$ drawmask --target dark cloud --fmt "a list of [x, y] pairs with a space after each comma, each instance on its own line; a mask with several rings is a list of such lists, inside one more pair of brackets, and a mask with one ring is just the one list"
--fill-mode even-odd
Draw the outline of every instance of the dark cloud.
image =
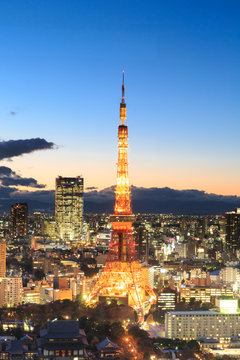
[[[163, 213], [186, 214], [223, 214], [227, 211], [232, 210], [236, 207], [240, 207], [240, 197], [234, 196], [227, 196], [205, 193], [207, 192], [192, 189], [188, 190], [176, 190], [168, 188], [142, 188], [132, 186], [132, 200], [134, 213]], [[30, 211], [54, 211], [54, 191], [42, 190], [32, 191], [20, 191], [15, 188], [5, 187], [0, 186], [0, 203], [1, 211], [9, 211], [11, 204], [15, 202], [28, 202]], [[113, 212], [115, 192], [114, 194], [115, 187], [113, 186], [99, 191], [95, 190], [89, 191], [84, 194], [84, 212], [100, 213], [104, 212], [111, 213]], [[1, 171], [8, 172], [7, 168]]]
[[[226, 196], [214, 194], [209, 194], [204, 191], [194, 190], [195, 189], [185, 190], [176, 190], [169, 188], [156, 188], [158, 187], [148, 188], [138, 187], [132, 186], [132, 203], [134, 212], [151, 213], [164, 213], [187, 214], [222, 214], [227, 211], [234, 209], [236, 207], [240, 207], [240, 197], [234, 196]], [[114, 186], [98, 191], [90, 191], [85, 194], [85, 210], [91, 212], [112, 212], [113, 210], [115, 193], [114, 195], [115, 186]]]
[[92, 186], [90, 187], [86, 187], [86, 190], [97, 190], [98, 188], [99, 187]]
[[41, 138], [31, 138], [33, 139], [17, 140], [0, 141], [0, 160], [11, 158], [17, 156], [19, 156], [23, 154], [30, 153], [37, 150], [52, 149], [55, 147], [54, 143], [46, 141], [45, 139]]
[[35, 191], [19, 191], [15, 192], [12, 196], [12, 198], [18, 202], [25, 202], [23, 201], [30, 202], [34, 202], [38, 201], [42, 203], [43, 203], [51, 208], [54, 208], [55, 195], [55, 191], [53, 190], [39, 190]]
[[14, 116], [15, 114], [16, 116], [16, 112], [14, 111], [10, 111], [10, 115]]
[[4, 187], [0, 185], [0, 199], [2, 203], [2, 200], [6, 199], [10, 199], [10, 197], [16, 190], [17, 192], [17, 188]]
[[8, 167], [4, 166], [0, 166], [0, 177], [9, 176], [11, 176], [12, 172], [13, 173], [12, 169], [11, 169]]
[[20, 185], [21, 186], [25, 186], [37, 188], [45, 188], [45, 185], [41, 184], [38, 184], [37, 180], [33, 178], [25, 178], [18, 175], [11, 169], [8, 167], [4, 166], [0, 166], [0, 182], [2, 186], [16, 186]]
[[29, 206], [30, 212], [37, 211], [41, 211], [54, 212], [54, 205], [55, 191], [41, 190], [31, 192], [29, 191], [20, 191], [19, 189], [10, 187], [4, 187], [0, 186], [0, 212], [10, 212], [10, 208], [12, 204], [19, 202], [27, 202]]
[[84, 194], [84, 197], [87, 201], [92, 202], [98, 203], [102, 203], [115, 200], [114, 199], [115, 194], [114, 191], [115, 187], [114, 186], [99, 190], [100, 191], [94, 190], [90, 191]]

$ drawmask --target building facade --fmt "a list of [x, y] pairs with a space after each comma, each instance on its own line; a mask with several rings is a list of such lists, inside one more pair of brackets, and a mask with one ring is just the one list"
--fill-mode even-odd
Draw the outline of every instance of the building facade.
[[172, 339], [191, 340], [209, 339], [226, 340], [238, 340], [240, 336], [240, 313], [229, 314], [212, 311], [174, 311], [166, 313], [165, 318], [165, 336]]
[[0, 278], [5, 277], [6, 275], [6, 242], [4, 241], [0, 241]]
[[228, 249], [234, 252], [238, 249], [240, 249], [240, 208], [236, 208], [235, 211], [227, 212], [225, 213], [226, 239], [226, 244]]
[[39, 360], [53, 360], [63, 358], [71, 360], [76, 360], [87, 359], [88, 355], [86, 349], [88, 345], [87, 338], [84, 330], [80, 329], [78, 321], [66, 320], [59, 320], [47, 323], [47, 330], [40, 330], [40, 338], [38, 342]]
[[18, 203], [11, 206], [11, 233], [12, 237], [16, 237], [16, 238], [20, 237], [27, 236], [28, 232], [28, 204], [26, 203]]
[[176, 304], [178, 300], [179, 294], [174, 290], [170, 288], [166, 288], [157, 294], [157, 308], [161, 310], [166, 311], [175, 310]]
[[0, 279], [0, 306], [11, 306], [18, 305], [22, 303], [22, 293], [23, 295], [22, 278], [20, 277], [8, 277]]
[[81, 241], [82, 233], [83, 207], [83, 177], [63, 177], [59, 176], [56, 180], [55, 207], [56, 232], [58, 239], [66, 243], [71, 244], [77, 243]]
[[208, 303], [212, 302], [214, 305], [216, 297], [224, 296], [228, 297], [232, 297], [233, 295], [233, 289], [230, 287], [221, 287], [217, 288], [208, 286], [210, 287], [184, 287], [180, 288], [180, 298], [181, 302], [184, 298], [187, 304], [188, 303], [190, 302], [191, 298], [194, 298], [196, 302], [197, 301], [201, 301], [204, 303]]

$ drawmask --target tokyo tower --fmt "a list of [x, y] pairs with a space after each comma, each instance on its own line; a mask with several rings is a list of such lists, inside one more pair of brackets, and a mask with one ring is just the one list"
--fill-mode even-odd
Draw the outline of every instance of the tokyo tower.
[[122, 95], [120, 106], [120, 115], [121, 123], [118, 127], [118, 152], [117, 175], [117, 181], [115, 195], [115, 200], [114, 213], [110, 218], [112, 225], [112, 237], [109, 246], [108, 256], [105, 265], [96, 282], [88, 298], [88, 303], [93, 303], [97, 301], [104, 301], [108, 303], [114, 299], [119, 303], [129, 305], [144, 313], [148, 308], [151, 303], [155, 302], [156, 296], [148, 282], [148, 269], [142, 269], [141, 265], [137, 259], [135, 249], [135, 244], [133, 238], [133, 222], [135, 218], [132, 213], [130, 185], [128, 174], [128, 127], [125, 123], [126, 117], [125, 87], [124, 82], [124, 72], [123, 72]]

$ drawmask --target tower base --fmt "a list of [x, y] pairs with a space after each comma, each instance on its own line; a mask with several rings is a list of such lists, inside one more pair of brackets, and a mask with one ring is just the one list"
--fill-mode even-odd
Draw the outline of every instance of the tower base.
[[110, 302], [115, 299], [119, 303], [124, 303], [127, 305], [131, 306], [137, 310], [142, 310], [144, 314], [148, 310], [151, 304], [155, 302], [156, 296], [146, 279], [144, 279], [142, 269], [140, 263], [136, 261], [132, 262], [112, 261], [114, 262], [107, 261], [104, 268], [99, 277], [88, 299], [88, 303], [94, 303], [100, 301]]

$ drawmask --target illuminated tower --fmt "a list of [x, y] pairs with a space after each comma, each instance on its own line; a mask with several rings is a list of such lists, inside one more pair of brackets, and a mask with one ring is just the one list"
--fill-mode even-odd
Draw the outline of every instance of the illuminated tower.
[[118, 128], [118, 152], [117, 175], [117, 181], [115, 195], [115, 199], [114, 214], [110, 216], [113, 230], [107, 259], [104, 268], [99, 277], [87, 301], [93, 303], [99, 300], [109, 302], [114, 299], [121, 303], [127, 304], [142, 312], [147, 309], [149, 304], [155, 300], [155, 295], [143, 274], [142, 268], [136, 257], [135, 246], [133, 239], [133, 231], [132, 224], [135, 218], [132, 212], [130, 187], [128, 173], [128, 128], [125, 124], [126, 116], [125, 89], [124, 80], [124, 74], [123, 72], [122, 99], [120, 105], [120, 114], [121, 124]]

